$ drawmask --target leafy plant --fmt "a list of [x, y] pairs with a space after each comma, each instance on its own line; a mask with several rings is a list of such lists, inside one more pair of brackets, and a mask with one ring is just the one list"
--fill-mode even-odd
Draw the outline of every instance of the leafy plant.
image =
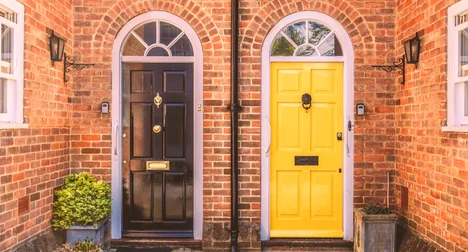
[[363, 208], [364, 212], [367, 214], [390, 214], [391, 212], [389, 208], [381, 206], [377, 203], [376, 205], [372, 204]]
[[103, 251], [100, 245], [95, 243], [92, 240], [86, 239], [83, 241], [75, 241], [74, 245], [71, 245], [67, 243], [56, 249], [54, 252], [101, 252]]
[[65, 229], [74, 225], [83, 226], [92, 225], [97, 226], [103, 219], [109, 215], [111, 208], [111, 189], [109, 185], [103, 181], [98, 181], [88, 173], [84, 172], [79, 174], [71, 174], [65, 178], [65, 180], [63, 188], [55, 192], [56, 200], [53, 204], [53, 209], [52, 226], [55, 230], [60, 229]]

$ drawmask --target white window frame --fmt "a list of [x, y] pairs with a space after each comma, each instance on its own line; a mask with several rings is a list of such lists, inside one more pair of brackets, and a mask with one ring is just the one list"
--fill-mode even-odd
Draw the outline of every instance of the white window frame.
[[459, 39], [459, 32], [464, 29], [468, 28], [468, 21], [456, 26], [455, 19], [457, 16], [468, 12], [468, 0], [462, 0], [448, 8], [448, 22], [447, 51], [447, 121], [446, 126], [442, 127], [442, 131], [453, 132], [468, 132], [468, 116], [464, 116], [464, 109], [465, 99], [468, 99], [465, 95], [464, 85], [457, 83], [463, 83], [468, 81], [468, 76], [463, 77], [459, 77], [460, 48]]
[[24, 6], [15, 0], [8, 1], [0, 1], [0, 7], [17, 14], [17, 22], [14, 23], [0, 16], [0, 23], [5, 23], [14, 29], [13, 34], [13, 63], [12, 61], [13, 74], [0, 73], [1, 78], [7, 79], [6, 91], [3, 95], [7, 97], [7, 113], [0, 113], [0, 129], [21, 128], [26, 128], [29, 126], [23, 123], [23, 108], [24, 86]]

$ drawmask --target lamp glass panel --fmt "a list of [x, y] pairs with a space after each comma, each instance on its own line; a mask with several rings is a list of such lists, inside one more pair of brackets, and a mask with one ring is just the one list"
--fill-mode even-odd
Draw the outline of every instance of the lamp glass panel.
[[57, 59], [58, 61], [62, 61], [63, 57], [64, 50], [65, 40], [64, 40], [60, 38], [58, 40], [58, 45], [57, 50], [58, 54], [57, 55]]
[[415, 39], [411, 41], [411, 58], [412, 62], [417, 63], [419, 60], [419, 40], [417, 39]]
[[280, 34], [278, 34], [275, 39], [273, 43], [271, 54], [271, 56], [293, 56], [295, 49], [295, 47], [285, 38]]
[[51, 36], [49, 40], [50, 46], [49, 44], [50, 50], [50, 57], [52, 61], [56, 61], [57, 60], [58, 50], [58, 38], [56, 36], [52, 35]]
[[404, 42], [404, 46], [405, 54], [406, 62], [410, 63], [411, 61], [411, 44], [409, 40]]
[[13, 50], [13, 29], [10, 27], [3, 24], [2, 23], [0, 32], [1, 34], [1, 47], [0, 68], [2, 73], [14, 74], [13, 73], [13, 67], [12, 67], [14, 51]]

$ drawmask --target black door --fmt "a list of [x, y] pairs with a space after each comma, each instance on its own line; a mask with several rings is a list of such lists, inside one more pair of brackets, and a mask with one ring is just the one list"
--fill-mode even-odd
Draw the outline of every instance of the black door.
[[123, 118], [122, 123], [123, 159], [123, 237], [193, 237], [193, 64], [152, 64], [130, 63], [123, 65]]

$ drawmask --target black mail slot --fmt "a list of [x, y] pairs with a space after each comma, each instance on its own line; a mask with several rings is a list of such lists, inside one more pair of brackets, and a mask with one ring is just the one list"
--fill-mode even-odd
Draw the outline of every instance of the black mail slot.
[[318, 166], [319, 157], [317, 156], [295, 156], [295, 165], [298, 166]]

